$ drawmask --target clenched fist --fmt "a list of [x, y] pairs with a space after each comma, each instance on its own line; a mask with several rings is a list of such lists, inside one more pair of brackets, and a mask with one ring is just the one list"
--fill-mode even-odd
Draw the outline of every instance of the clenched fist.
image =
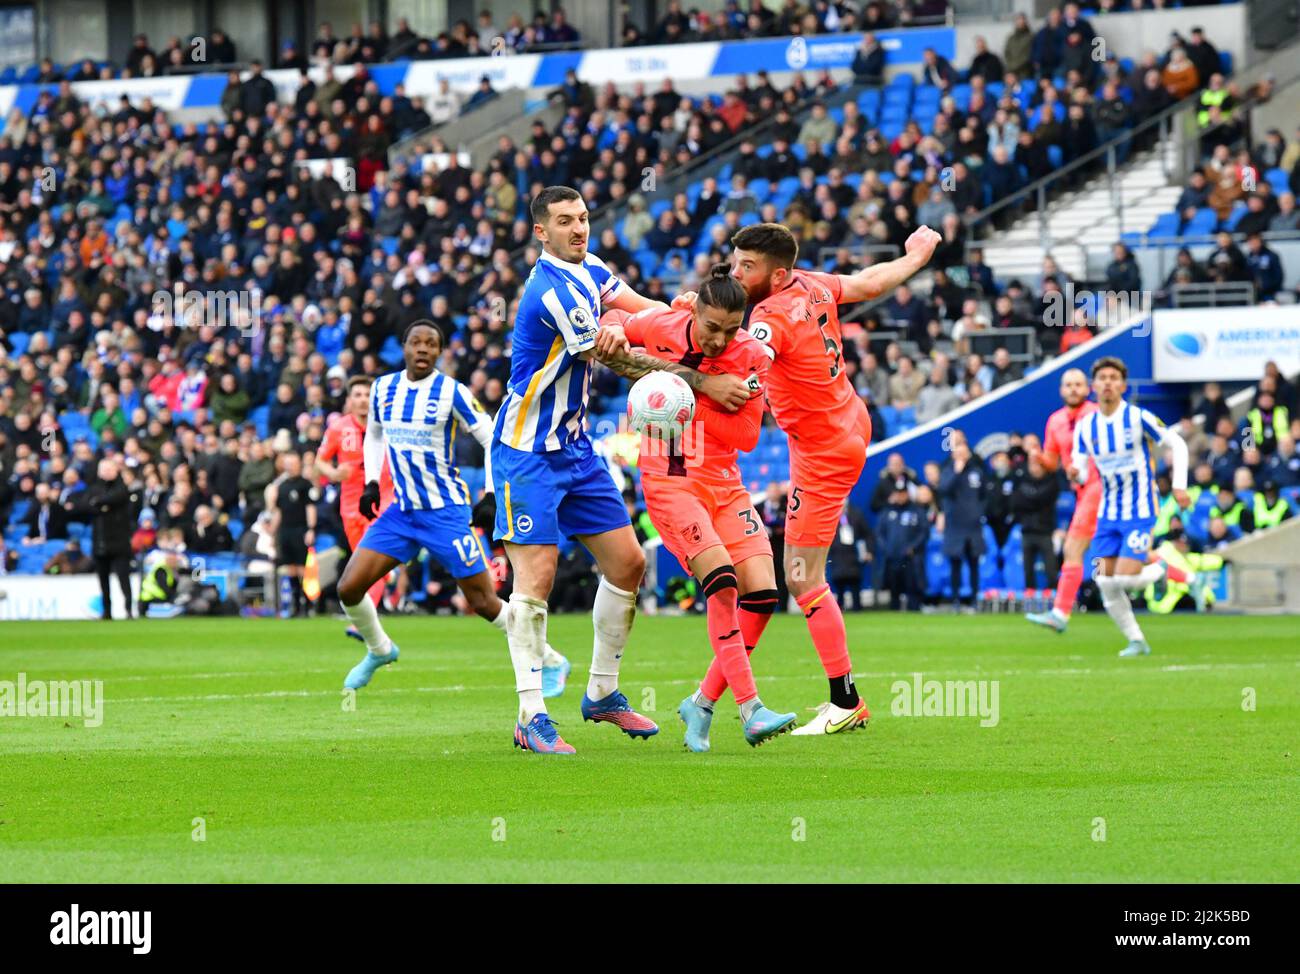
[[942, 236], [938, 231], [923, 225], [914, 231], [905, 242], [905, 252], [909, 255], [915, 255], [924, 259], [924, 262], [928, 262], [938, 244], [942, 241]]

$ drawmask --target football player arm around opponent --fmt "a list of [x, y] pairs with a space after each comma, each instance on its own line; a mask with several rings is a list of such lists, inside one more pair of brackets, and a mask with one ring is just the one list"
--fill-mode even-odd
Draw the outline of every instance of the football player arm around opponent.
[[743, 379], [725, 374], [707, 375], [682, 364], [659, 359], [633, 347], [625, 328], [632, 318], [616, 309], [615, 313], [602, 316], [601, 325], [592, 354], [594, 358], [621, 376], [634, 381], [654, 371], [665, 371], [680, 377], [698, 394], [702, 394], [716, 402], [728, 412], [735, 413], [747, 404], [754, 393]]

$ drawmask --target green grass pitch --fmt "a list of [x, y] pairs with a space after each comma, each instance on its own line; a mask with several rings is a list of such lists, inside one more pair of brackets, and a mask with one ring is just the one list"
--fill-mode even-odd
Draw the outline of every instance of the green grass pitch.
[[[551, 620], [550, 641], [575, 661], [570, 688], [551, 710], [578, 756], [566, 759], [524, 754], [510, 746], [515, 701], [505, 639], [479, 620], [418, 617], [386, 620], [403, 654], [344, 710], [341, 680], [361, 654], [337, 621], [192, 620], [0, 625], [0, 680], [102, 679], [106, 698], [102, 727], [59, 718], [0, 717], [0, 882], [765, 881], [1300, 881], [1298, 624], [1294, 618], [1142, 617], [1155, 655], [1134, 661], [1115, 658], [1123, 641], [1103, 616], [1078, 615], [1064, 638], [1034, 629], [1016, 617], [861, 614], [847, 618], [858, 683], [876, 715], [866, 730], [821, 739], [782, 737], [757, 750], [744, 744], [730, 697], [720, 703], [710, 755], [685, 753], [675, 707], [702, 673], [710, 654], [701, 618], [639, 618], [624, 664], [623, 689], [663, 727], [650, 742], [631, 741], [610, 725], [583, 724], [577, 714], [590, 650], [590, 619], [578, 615]], [[770, 706], [804, 712], [825, 698], [826, 686], [800, 617], [775, 618], [755, 656], [760, 692]], [[984, 728], [977, 717], [896, 717], [890, 686], [916, 672], [928, 680], [998, 680], [999, 722]]]

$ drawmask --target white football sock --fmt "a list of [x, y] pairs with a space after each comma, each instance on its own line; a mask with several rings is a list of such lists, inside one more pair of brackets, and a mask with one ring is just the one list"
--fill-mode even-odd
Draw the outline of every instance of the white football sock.
[[1135, 575], [1116, 575], [1111, 577], [1123, 580], [1126, 588], [1132, 591], [1137, 591], [1145, 588], [1149, 585], [1159, 582], [1166, 577], [1166, 567], [1163, 562], [1157, 561], [1145, 564], [1141, 570]]
[[[554, 667], [561, 666], [564, 662], [565, 658], [555, 650], [546, 642], [543, 649], [543, 666], [548, 667]], [[510, 606], [509, 602], [503, 602], [502, 607], [497, 617], [491, 620], [491, 624], [504, 632], [508, 632], [508, 623], [510, 612]]]
[[1126, 584], [1122, 576], [1104, 576], [1096, 580], [1107, 612], [1125, 637], [1131, 641], [1145, 641], [1143, 633], [1134, 615]]
[[617, 588], [601, 577], [593, 608], [594, 641], [587, 695], [592, 701], [601, 700], [617, 690], [620, 661], [634, 621], [636, 609], [636, 594]]
[[507, 635], [520, 703], [520, 721], [525, 724], [537, 714], [546, 712], [541, 690], [542, 685], [543, 647], [546, 642], [547, 602], [516, 593], [511, 596], [507, 624]]
[[353, 606], [343, 605], [344, 612], [362, 637], [368, 650], [376, 656], [384, 656], [390, 652], [391, 642], [381, 625], [375, 605], [366, 593], [359, 603]]

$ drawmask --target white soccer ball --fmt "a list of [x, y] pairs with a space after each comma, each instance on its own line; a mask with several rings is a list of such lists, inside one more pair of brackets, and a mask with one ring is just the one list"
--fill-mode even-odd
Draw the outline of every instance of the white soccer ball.
[[693, 418], [695, 409], [695, 397], [689, 385], [680, 376], [657, 370], [641, 378], [633, 386], [629, 394], [627, 406], [629, 425], [635, 432], [667, 438], [680, 437]]

